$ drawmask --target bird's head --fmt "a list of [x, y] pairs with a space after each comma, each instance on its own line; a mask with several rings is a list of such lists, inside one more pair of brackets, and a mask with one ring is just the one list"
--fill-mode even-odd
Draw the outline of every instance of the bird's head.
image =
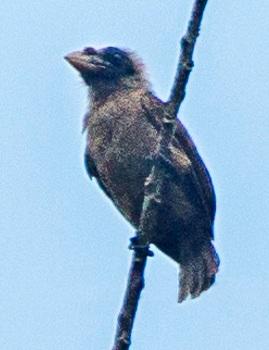
[[93, 88], [97, 83], [105, 84], [116, 83], [120, 81], [127, 81], [132, 82], [142, 81], [144, 76], [143, 65], [133, 52], [128, 50], [124, 50], [114, 47], [108, 47], [97, 50], [91, 47], [86, 47], [84, 50], [72, 52], [64, 57], [74, 68], [78, 70], [86, 84]]

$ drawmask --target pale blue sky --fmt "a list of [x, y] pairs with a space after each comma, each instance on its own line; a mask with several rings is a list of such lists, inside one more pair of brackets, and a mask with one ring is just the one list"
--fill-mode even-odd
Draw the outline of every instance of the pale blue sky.
[[[100, 191], [98, 187], [86, 177], [82, 159], [84, 142], [81, 132], [81, 121], [86, 105], [86, 91], [77, 74], [63, 59], [64, 54], [87, 45], [115, 45], [134, 49], [143, 57], [156, 93], [164, 99], [168, 96], [176, 65], [180, 39], [190, 12], [191, 0], [165, 1], [95, 1], [12, 1], [2, 0], [0, 6], [0, 63], [1, 166], [0, 181], [1, 190], [0, 249], [0, 350], [70, 350], [109, 349], [112, 341], [130, 259], [127, 240], [134, 232]], [[132, 349], [219, 350], [269, 350], [269, 214], [268, 196], [269, 112], [269, 2], [265, 0], [255, 1], [209, 0], [200, 38], [195, 52], [195, 66], [180, 117], [188, 128], [211, 172], [216, 189], [218, 202], [216, 226], [216, 244], [222, 261], [216, 286], [196, 300], [177, 305], [177, 266], [154, 248], [155, 258], [149, 261], [146, 272], [146, 283], [135, 324]]]

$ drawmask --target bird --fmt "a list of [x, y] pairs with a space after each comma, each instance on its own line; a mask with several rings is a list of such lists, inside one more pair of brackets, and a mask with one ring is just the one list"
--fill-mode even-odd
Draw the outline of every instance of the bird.
[[[143, 205], [145, 181], [149, 175], [152, 167], [152, 160], [158, 147], [158, 140], [166, 113], [166, 103], [155, 95], [148, 80], [144, 64], [134, 51], [110, 46], [102, 48], [86, 47], [82, 50], [69, 53], [64, 57], [79, 73], [88, 88], [89, 105], [83, 121], [83, 129], [86, 133], [85, 166], [90, 179], [95, 178], [99, 186], [120, 212], [134, 228], [138, 229]], [[172, 175], [167, 177], [164, 199], [158, 212], [155, 228], [149, 235], [149, 241], [179, 265], [179, 287], [178, 302], [183, 302], [187, 297], [196, 298], [214, 283], [220, 260], [213, 244], [214, 234], [214, 223], [216, 208], [216, 197], [211, 177], [191, 137], [179, 118], [177, 118], [175, 134], [167, 150]]]

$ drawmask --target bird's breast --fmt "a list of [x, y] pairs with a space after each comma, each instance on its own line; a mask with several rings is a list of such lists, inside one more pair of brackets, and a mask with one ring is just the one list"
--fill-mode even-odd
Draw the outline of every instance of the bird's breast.
[[138, 225], [143, 198], [144, 190], [144, 182], [150, 171], [151, 167], [149, 160], [151, 154], [155, 151], [157, 139], [157, 133], [155, 129], [144, 121], [142, 116], [132, 116], [122, 113], [116, 115], [110, 114], [91, 117], [88, 129], [88, 144], [89, 152], [95, 163], [100, 177], [104, 184], [108, 189], [115, 203], [132, 224]]

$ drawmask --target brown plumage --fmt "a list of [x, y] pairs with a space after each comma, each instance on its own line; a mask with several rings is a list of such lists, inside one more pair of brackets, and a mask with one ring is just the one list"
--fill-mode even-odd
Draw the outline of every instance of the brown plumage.
[[[116, 48], [110, 47], [102, 49], [87, 48], [82, 51], [69, 54], [65, 57], [79, 72], [89, 88], [90, 108], [84, 120], [83, 128], [87, 130], [87, 142], [85, 156], [85, 163], [90, 177], [95, 177], [101, 188], [124, 216], [134, 227], [138, 229], [144, 193], [144, 183], [151, 170], [150, 158], [154, 155], [165, 109], [164, 103], [153, 95], [144, 74], [143, 65], [134, 53]], [[165, 196], [158, 217], [157, 229], [151, 233], [150, 241], [180, 265], [180, 283], [179, 302], [183, 301], [189, 294], [193, 297], [199, 296], [201, 292], [208, 289], [214, 282], [219, 263], [217, 254], [212, 243], [215, 212], [215, 195], [210, 176], [191, 138], [181, 122], [177, 119], [177, 130], [168, 154], [174, 171], [169, 178]]]

